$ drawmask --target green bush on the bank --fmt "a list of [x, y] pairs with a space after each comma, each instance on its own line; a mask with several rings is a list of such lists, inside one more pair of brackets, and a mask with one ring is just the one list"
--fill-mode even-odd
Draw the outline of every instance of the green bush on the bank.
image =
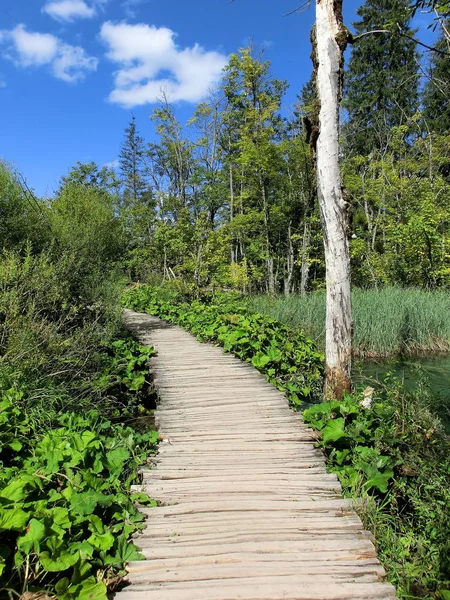
[[118, 263], [124, 246], [121, 224], [117, 215], [115, 197], [94, 185], [62, 185], [53, 203], [40, 201], [23, 190], [17, 177], [0, 163], [0, 237], [2, 245], [0, 255], [0, 598], [18, 599], [24, 592], [66, 600], [106, 600], [106, 592], [118, 585], [126, 561], [139, 556], [129, 537], [143, 522], [133, 502], [149, 502], [146, 496], [129, 492], [137, 467], [156, 446], [156, 432], [140, 433], [123, 423], [146, 424], [150, 388], [146, 363], [153, 350], [141, 346], [121, 330], [119, 299], [121, 286]]
[[83, 415], [73, 413], [47, 413], [47, 428], [43, 429], [24, 408], [22, 394], [12, 389], [2, 394], [0, 404], [0, 588], [11, 594], [45, 589], [56, 593], [59, 600], [105, 600], [107, 588], [117, 574], [122, 574], [127, 561], [139, 558], [138, 550], [129, 539], [131, 534], [142, 527], [143, 515], [135, 508], [134, 501], [149, 502], [143, 494], [130, 494], [130, 486], [136, 475], [136, 469], [156, 446], [157, 433], [138, 434], [135, 430], [112, 423], [93, 410]]
[[438, 597], [448, 600], [450, 585], [450, 440], [434, 410], [430, 399], [423, 395], [406, 395], [392, 384], [382, 393], [375, 393], [372, 401], [370, 388], [365, 407], [359, 395], [346, 396], [342, 402], [329, 402], [318, 404], [304, 411], [304, 420], [321, 432], [319, 445], [326, 450], [329, 469], [337, 474], [347, 495], [358, 499], [359, 510], [366, 526], [375, 534], [380, 558], [388, 572], [389, 577], [401, 598], [434, 597], [439, 592]]
[[59, 412], [30, 401], [26, 388], [3, 390], [0, 401], [0, 589], [6, 590], [11, 598], [19, 593], [44, 589], [56, 594], [59, 600], [106, 600], [106, 592], [120, 583], [126, 562], [140, 558], [137, 549], [129, 540], [132, 533], [142, 528], [143, 517], [135, 507], [135, 501], [146, 504], [151, 501], [143, 494], [130, 493], [130, 485], [136, 477], [137, 468], [156, 447], [157, 432], [141, 433], [116, 421], [124, 419], [133, 421], [148, 392], [147, 361], [154, 352], [153, 348], [140, 346], [129, 334], [104, 346], [100, 353], [103, 358], [103, 370], [90, 385], [102, 391], [103, 397], [102, 413], [97, 410], [83, 410], [87, 405], [87, 396], [77, 411], [72, 409]]
[[240, 358], [249, 362], [261, 372], [280, 390], [285, 392], [292, 405], [298, 405], [305, 401], [319, 400], [322, 394], [323, 355], [317, 351], [314, 342], [302, 334], [294, 332], [282, 324], [269, 317], [251, 311], [239, 297], [229, 294], [204, 294], [202, 300], [186, 301], [182, 294], [168, 290], [143, 285], [128, 289], [124, 294], [123, 301], [125, 306], [151, 314], [182, 326], [204, 341], [215, 341]]

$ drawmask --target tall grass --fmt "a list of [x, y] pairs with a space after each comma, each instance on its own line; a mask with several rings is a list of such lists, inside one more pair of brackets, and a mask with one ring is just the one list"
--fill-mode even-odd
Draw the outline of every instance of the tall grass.
[[[387, 287], [379, 290], [369, 290], [355, 289], [352, 293], [355, 354], [367, 357], [377, 357], [397, 355], [411, 355], [429, 352], [450, 351], [450, 293], [446, 291], [427, 291], [394, 287]], [[266, 296], [251, 297], [249, 301], [251, 307], [258, 312], [268, 314], [293, 328], [301, 330], [315, 340], [323, 350], [325, 342], [325, 293], [313, 293], [305, 296], [282, 297], [274, 298]]]

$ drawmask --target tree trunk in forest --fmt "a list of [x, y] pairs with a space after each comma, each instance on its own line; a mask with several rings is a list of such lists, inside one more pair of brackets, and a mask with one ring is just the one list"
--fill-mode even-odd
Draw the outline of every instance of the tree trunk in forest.
[[[233, 222], [234, 216], [234, 189], [233, 174], [232, 165], [230, 162], [229, 169], [229, 182], [230, 204], [230, 224], [234, 223]], [[231, 241], [231, 264], [235, 264], [237, 262], [236, 251], [236, 246], [234, 236]]]
[[352, 315], [351, 309], [350, 264], [348, 236], [348, 205], [344, 197], [339, 165], [339, 106], [342, 90], [343, 64], [343, 54], [347, 41], [348, 33], [342, 23], [342, 3], [338, 0], [316, 0], [316, 24], [315, 28], [316, 40], [316, 83], [319, 102], [318, 127], [316, 143], [316, 159], [318, 195], [324, 239], [327, 296], [326, 305], [326, 375], [325, 390], [326, 396], [340, 399], [345, 391], [350, 391], [351, 387]]
[[308, 263], [309, 255], [310, 233], [310, 229], [309, 224], [306, 218], [305, 219], [303, 237], [302, 243], [301, 266], [300, 293], [303, 297], [306, 293], [308, 284], [309, 268], [309, 261]]
[[267, 290], [270, 295], [274, 295], [275, 293], [274, 261], [272, 256], [269, 232], [269, 213], [266, 187], [261, 174], [259, 177], [262, 197], [263, 201], [263, 209], [265, 232], [266, 257], [267, 279]]
[[290, 296], [292, 292], [295, 260], [294, 249], [292, 241], [292, 234], [291, 221], [289, 221], [287, 236], [287, 244], [288, 242], [286, 261], [286, 275], [284, 287], [284, 292], [286, 297]]

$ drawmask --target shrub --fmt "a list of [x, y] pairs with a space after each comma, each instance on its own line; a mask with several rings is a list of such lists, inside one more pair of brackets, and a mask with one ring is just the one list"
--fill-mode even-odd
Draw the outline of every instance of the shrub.
[[11, 593], [40, 590], [56, 591], [59, 600], [85, 599], [106, 600], [107, 587], [117, 583], [116, 574], [123, 574], [126, 562], [141, 557], [129, 537], [135, 531], [142, 528], [143, 515], [138, 512], [133, 502], [150, 503], [144, 494], [130, 494], [130, 485], [134, 479], [137, 466], [143, 463], [149, 452], [154, 450], [157, 439], [156, 432], [141, 434], [113, 423], [94, 411], [81, 414], [47, 412], [47, 426], [44, 430], [24, 408], [23, 393], [10, 390], [2, 395], [0, 402], [0, 580], [0, 588]]
[[326, 450], [330, 470], [337, 473], [346, 494], [358, 499], [359, 511], [366, 525], [376, 537], [380, 557], [401, 597], [428, 597], [437, 593], [446, 600], [450, 586], [450, 564], [449, 557], [450, 521], [448, 510], [450, 503], [450, 440], [438, 416], [434, 413], [432, 399], [423, 394], [406, 394], [391, 382], [383, 393], [367, 388], [365, 401], [358, 395], [346, 396], [342, 402], [327, 402], [309, 408], [303, 412], [304, 420], [320, 431], [319, 445]]

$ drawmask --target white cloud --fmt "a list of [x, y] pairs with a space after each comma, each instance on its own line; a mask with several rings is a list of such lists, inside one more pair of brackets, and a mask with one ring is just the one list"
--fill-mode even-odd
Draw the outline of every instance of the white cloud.
[[170, 101], [174, 102], [182, 100], [195, 103], [201, 100], [212, 85], [220, 79], [222, 70], [227, 62], [227, 57], [217, 52], [207, 51], [197, 44], [190, 48], [181, 49], [175, 44], [173, 31], [164, 27], [159, 28], [144, 24], [130, 25], [125, 23], [117, 24], [108, 21], [102, 25], [100, 36], [108, 47], [107, 58], [118, 64], [119, 69], [115, 74], [115, 88], [108, 97], [110, 101], [127, 108], [156, 102], [164, 91]]
[[86, 56], [84, 49], [78, 46], [73, 46], [65, 44], [61, 44], [57, 55], [53, 62], [52, 66], [54, 75], [58, 78], [68, 82], [74, 82], [83, 78], [88, 72], [96, 70], [98, 63], [98, 58]]
[[19, 60], [22, 66], [29, 66], [34, 65], [38, 66], [47, 64], [53, 60], [57, 52], [59, 40], [51, 34], [31, 33], [26, 31], [24, 25], [18, 25], [8, 34], [13, 45]]
[[42, 11], [46, 13], [53, 18], [57, 20], [69, 22], [77, 18], [91, 18], [94, 16], [95, 12], [94, 8], [88, 6], [84, 0], [52, 0], [43, 6]]
[[91, 57], [86, 54], [83, 48], [67, 44], [57, 37], [52, 35], [26, 31], [25, 26], [21, 24], [9, 31], [0, 31], [0, 45], [5, 46], [6, 50], [4, 56], [14, 62], [18, 67], [49, 66], [56, 78], [72, 83], [84, 78], [87, 73], [96, 70], [98, 61], [95, 57]]

